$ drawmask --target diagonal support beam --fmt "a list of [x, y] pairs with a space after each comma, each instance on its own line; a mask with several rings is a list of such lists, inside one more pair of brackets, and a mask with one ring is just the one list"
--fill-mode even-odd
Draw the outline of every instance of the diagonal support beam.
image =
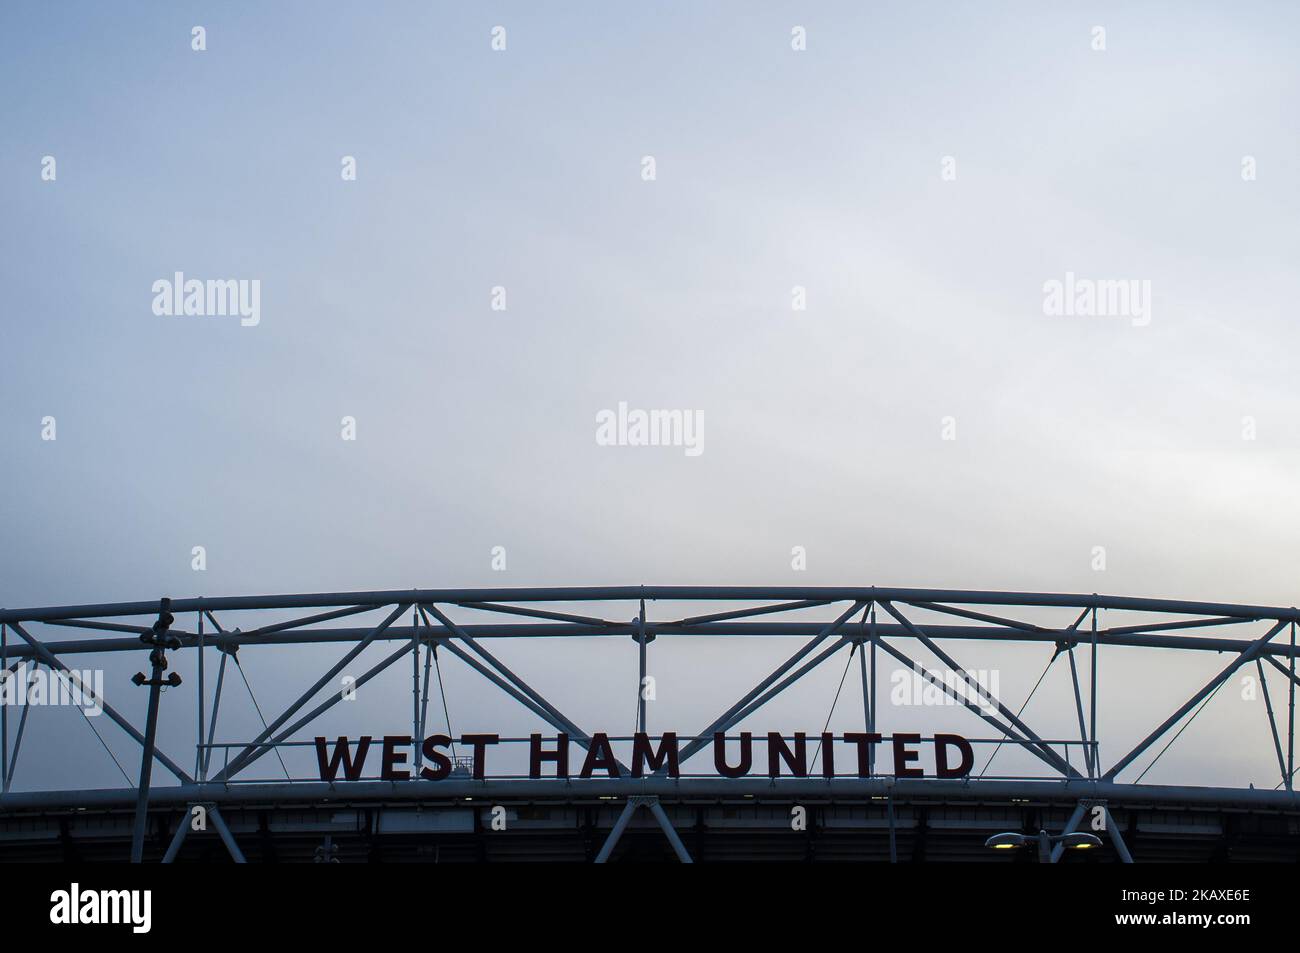
[[1044, 627], [999, 616], [930, 602], [919, 601], [906, 603], [912, 606], [959, 617], [988, 622], [998, 625], [1030, 632], [1046, 633], [1053, 631]]
[[465, 663], [522, 705], [559, 730], [568, 734], [574, 739], [582, 743], [578, 737], [570, 732], [567, 726], [553, 717], [550, 713], [461, 648], [450, 641], [444, 641], [441, 646]]
[[593, 863], [602, 864], [607, 863], [609, 858], [638, 807], [636, 798], [629, 798], [596, 857]]
[[1133, 864], [1134, 860], [1123, 838], [1119, 826], [1107, 805], [1104, 809], [1106, 820], [1106, 829], [1114, 847], [1122, 862], [1126, 864]]
[[[1087, 809], [1100, 807], [1104, 814], [1105, 829], [1121, 862], [1127, 864], [1135, 863], [1129, 851], [1113, 815], [1105, 803], [1085, 800], [1080, 800], [1061, 834], [1073, 833], [1078, 827]], [[1050, 863], [1058, 863], [1066, 848], [1061, 842], [1051, 848]]]
[[214, 803], [208, 807], [208, 815], [231, 856], [236, 864], [245, 864], [246, 860], [220, 812], [218, 806]]
[[[1080, 739], [1083, 744], [1083, 751], [1088, 779], [1094, 779], [1097, 768], [1095, 762], [1092, 745], [1088, 736], [1082, 700], [1082, 695], [1074, 651], [1076, 640], [1071, 639], [1066, 642], [1058, 642], [1057, 649], [1059, 654], [1061, 644], [1068, 644], [1067, 650], [1080, 733]], [[1067, 635], [1073, 634], [1093, 610], [1085, 608], [1078, 618], [1066, 631]]]
[[589, 736], [519, 677], [498, 659], [467, 634], [465, 630], [451, 620], [434, 605], [420, 606], [422, 612], [426, 610], [438, 619], [445, 629], [452, 633], [498, 672], [518, 690], [526, 695], [552, 715], [553, 723], [558, 722], [558, 727], [576, 737], [590, 741]]
[[[1090, 802], [1081, 799], [1077, 804], [1061, 833], [1065, 835], [1076, 831], [1088, 807]], [[1057, 843], [1051, 849], [1050, 862], [1054, 864], [1059, 862], [1065, 850], [1065, 844]]]
[[795, 682], [824, 662], [846, 645], [852, 645], [855, 640], [849, 636], [843, 636], [830, 645], [735, 714], [727, 726], [718, 730], [723, 733], [732, 725], [737, 723], [752, 714]]
[[1289, 671], [1287, 666], [1283, 665], [1270, 655], [1263, 654], [1262, 659], [1274, 667], [1291, 681], [1293, 685], [1300, 685], [1300, 678]]
[[829, 600], [802, 600], [774, 605], [733, 610], [712, 614], [685, 618], [669, 624], [675, 626], [686, 626], [751, 617], [762, 615], [796, 610], [813, 607], [818, 607], [830, 604]]
[[20, 751], [28, 715], [32, 706], [28, 704], [23, 704], [11, 757], [8, 763], [6, 782], [4, 793], [8, 793], [8, 786], [12, 781], [16, 769], [16, 765]]
[[898, 649], [878, 637], [875, 642], [879, 648], [931, 682], [1006, 736], [1006, 740], [1022, 746], [1025, 750], [1034, 755], [1056, 770], [1060, 770], [1059, 756], [1055, 761], [1049, 758], [1041, 749], [1019, 734], [1012, 728], [982, 709], [979, 705], [957, 692], [942, 679], [938, 678]]
[[[131, 723], [116, 711], [104, 698], [96, 696], [92, 688], [82, 683], [80, 677], [40, 642], [29, 635], [19, 622], [8, 623], [19, 635], [48, 666], [65, 674], [73, 684], [77, 685], [86, 697], [94, 698], [105, 713], [143, 748], [145, 744], [145, 738]], [[170, 758], [155, 747], [154, 758], [184, 784], [194, 783], [192, 777]]]
[[453, 604], [461, 607], [491, 612], [573, 623], [579, 625], [608, 628], [626, 627], [624, 623], [619, 623], [595, 617], [515, 606], [489, 602], [460, 601]]
[[409, 608], [409, 604], [404, 603], [397, 606], [382, 623], [376, 626], [305, 692], [233, 759], [227, 767], [215, 777], [213, 781], [224, 781], [251, 761], [255, 752], [264, 753], [259, 747], [326, 685], [330, 683], [337, 675]]
[[[335, 691], [314, 709], [268, 741], [264, 741], [254, 752], [237, 766], [233, 762], [213, 780], [227, 781], [239, 771], [244, 769], [263, 756], [276, 748], [279, 743], [289, 738], [301, 728], [305, 726], [343, 699], [344, 693]], [[386, 669], [399, 659], [412, 650], [412, 645], [404, 644], [394, 652], [382, 660], [353, 682], [353, 689], [357, 689]]]
[[1102, 777], [1103, 781], [1113, 781], [1120, 771], [1129, 765], [1189, 712], [1242, 666], [1252, 661], [1262, 653], [1271, 639], [1287, 625], [1286, 621], [1278, 621], [1260, 638], [1246, 645], [1236, 658], [1191, 698], [1112, 767]]
[[1282, 783], [1286, 785], [1288, 778], [1288, 773], [1279, 733], [1261, 661], [1258, 657], [1255, 661], [1261, 688], [1263, 692], [1266, 705], [1266, 710], [1277, 757]]
[[245, 637], [261, 636], [302, 627], [319, 622], [341, 618], [375, 610], [382, 606], [371, 604], [364, 604], [312, 615], [288, 621], [262, 626], [244, 633]]
[[716, 719], [683, 748], [679, 756], [679, 763], [684, 761], [712, 742], [714, 734], [719, 731], [724, 732], [739, 719], [745, 708], [827, 639], [833, 635], [855, 614], [868, 605], [868, 601], [856, 601], [833, 622], [827, 624], [820, 633], [807, 643], [730, 708]]
[[[501, 678], [496, 678], [448, 640], [443, 640], [443, 646], [487, 677], [556, 728], [567, 734], [582, 747], [590, 749], [591, 737], [586, 733], [498, 659], [480, 645], [459, 626], [433, 605], [418, 607], [427, 626], [432, 627], [424, 613], [426, 609], [436, 617], [446, 630], [452, 633], [483, 659]], [[630, 773], [626, 765], [615, 759], [620, 771]]]
[[178, 824], [177, 828], [161, 861], [164, 865], [173, 863], [181, 848], [189, 832], [191, 821], [193, 805], [187, 805]]
[[[1053, 750], [1016, 715], [988, 691], [961, 666], [930, 639], [924, 632], [905, 617], [887, 600], [880, 604], [920, 642], [951, 669], [959, 673], [977, 692], [995, 705], [999, 713], [1035, 744], [1055, 767], [1067, 776], [1079, 777], [1079, 772]], [[1081, 616], [1075, 627], [1083, 620]]]
[[1178, 621], [1166, 623], [1150, 623], [1126, 626], [1108, 627], [1099, 633], [1104, 636], [1182, 630], [1205, 627], [1242, 624], [1259, 621], [1258, 618], [1224, 617]]
[[631, 796], [628, 800], [596, 857], [594, 863], [606, 864], [636, 811], [643, 807], [649, 810], [663, 831], [680, 862], [687, 864], [694, 862], [659, 802], [658, 796]]
[[664, 832], [680, 862], [686, 864], [691, 864], [693, 861], [659, 801], [657, 797], [649, 801], [647, 806], [658, 822]]

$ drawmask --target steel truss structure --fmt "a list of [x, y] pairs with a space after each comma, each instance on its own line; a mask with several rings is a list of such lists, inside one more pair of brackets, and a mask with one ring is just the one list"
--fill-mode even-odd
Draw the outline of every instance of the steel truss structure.
[[[139, 782], [127, 789], [18, 792], [12, 783], [30, 706], [15, 714], [0, 704], [0, 852], [25, 843], [21, 832], [54, 839], [66, 857], [77, 853], [75, 830], [92, 814], [107, 844], [126, 843], [125, 818], [131, 818], [132, 856], [172, 860], [194, 848], [189, 820], [200, 808], [231, 858], [242, 863], [250, 840], [264, 859], [271, 829], [295, 831], [316, 842], [315, 859], [333, 860], [352, 834], [372, 845], [388, 830], [432, 838], [453, 857], [460, 834], [478, 844], [490, 805], [508, 805], [522, 828], [545, 815], [543, 827], [580, 833], [579, 857], [604, 862], [649, 830], [683, 862], [711, 850], [703, 832], [741, 814], [772, 831], [789, 830], [788, 805], [808, 805], [815, 816], [799, 851], [816, 852], [816, 838], [851, 829], [868, 833], [839, 854], [899, 859], [899, 841], [924, 844], [929, 819], [981, 805], [987, 823], [1058, 825], [1064, 833], [1099, 815], [1109, 836], [1108, 856], [1131, 863], [1142, 816], [1195, 813], [1198, 831], [1220, 830], [1210, 849], [1224, 850], [1223, 838], [1256, 835], [1300, 859], [1300, 807], [1294, 793], [1296, 608], [1095, 595], [865, 587], [642, 587], [438, 589], [205, 598], [0, 610], [0, 669], [40, 665], [94, 697], [106, 716], [141, 747]], [[866, 731], [876, 729], [877, 661], [888, 659], [918, 673], [981, 720], [988, 735], [971, 743], [1015, 746], [1040, 761], [1046, 775], [1020, 778], [898, 779], [871, 769], [868, 776], [725, 778], [705, 773], [558, 780], [503, 777], [394, 781], [247, 780], [249, 768], [269, 754], [302, 742], [301, 732], [342, 699], [336, 680], [369, 646], [389, 643], [394, 649], [354, 681], [357, 688], [405, 658], [412, 663], [412, 738], [425, 737], [430, 699], [429, 663], [444, 651], [581, 747], [593, 738], [485, 646], [493, 639], [628, 638], [639, 657], [637, 730], [648, 730], [644, 683], [651, 643], [657, 638], [722, 639], [739, 636], [802, 637], [800, 648], [694, 734], [682, 735], [681, 762], [686, 762], [837, 653], [857, 654]], [[1131, 777], [1141, 756], [1173, 737], [1238, 670], [1258, 673], [1281, 783], [1274, 789], [1142, 785]], [[1108, 762], [1097, 734], [1098, 654], [1130, 647], [1223, 654], [1228, 664], [1127, 750]], [[260, 646], [335, 644], [343, 653], [253, 738], [235, 745], [214, 743], [229, 660]], [[1078, 734], [1068, 739], [1046, 738], [971, 675], [970, 651], [1001, 643], [1040, 644], [1069, 666]], [[150, 651], [150, 709], [142, 729], [81, 681], [69, 659]], [[182, 711], [197, 713], [192, 769], [156, 746], [159, 693], [168, 654], [196, 653], [197, 677]], [[1285, 711], [1268, 693], [1266, 666], [1286, 679]], [[360, 628], [330, 624], [368, 612], [380, 620]], [[960, 688], [935, 676], [932, 660], [961, 676]], [[288, 610], [304, 615], [272, 623], [248, 618]], [[1098, 612], [1124, 613], [1128, 624], [1100, 626]], [[650, 614], [664, 604], [696, 606], [696, 612]], [[630, 620], [609, 619], [621, 603], [635, 608]], [[155, 766], [176, 783], [152, 786]], [[175, 691], [167, 693], [168, 717], [177, 717]], [[207, 684], [216, 660], [215, 689], [209, 706]], [[468, 609], [484, 621], [456, 622]], [[83, 631], [78, 639], [55, 637], [68, 629]]]

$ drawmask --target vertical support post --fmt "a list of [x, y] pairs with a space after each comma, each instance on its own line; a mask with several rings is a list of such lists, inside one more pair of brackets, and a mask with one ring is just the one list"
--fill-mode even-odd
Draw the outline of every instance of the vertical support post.
[[1293, 620], [1290, 629], [1290, 643], [1291, 653], [1289, 657], [1289, 713], [1287, 771], [1287, 778], [1286, 787], [1288, 791], [1292, 790], [1294, 767], [1295, 706], [1295, 660], [1296, 638], [1296, 624]]
[[412, 648], [413, 712], [412, 732], [413, 746], [412, 761], [414, 765], [413, 777], [418, 778], [422, 762], [422, 745], [420, 708], [421, 704], [420, 681], [420, 650], [418, 609], [412, 608]]
[[[873, 603], [871, 610], [870, 682], [871, 687], [868, 729], [868, 733], [876, 731], [876, 718], [878, 693], [877, 689], [878, 685], [876, 675], [877, 638], [876, 609]], [[875, 745], [869, 745], [868, 759], [869, 763], [869, 775], [874, 776], [875, 752]]]
[[647, 643], [645, 629], [645, 601], [641, 599], [638, 620], [639, 664], [638, 700], [638, 731], [643, 733], [647, 731], [646, 677], [647, 673]]
[[198, 648], [198, 717], [195, 776], [201, 778], [205, 719], [205, 671], [204, 666], [205, 642], [204, 616], [201, 609], [197, 614]]
[[[866, 661], [867, 647], [862, 637], [867, 623], [868, 614], [865, 609], [859, 627], [859, 639], [856, 644], [858, 651], [860, 675], [863, 699], [864, 722], [865, 730], [869, 733], [872, 729], [872, 691], [868, 680], [867, 659]], [[869, 751], [875, 747], [869, 746]], [[871, 647], [874, 651], [874, 642]]]
[[[429, 697], [431, 663], [436, 648], [435, 644], [430, 642], [425, 647], [423, 684], [421, 696], [418, 736], [421, 740], [421, 751], [417, 765], [422, 764], [422, 740], [425, 736], [427, 723], [427, 712]], [[451, 728], [449, 723], [448, 728], [448, 734], [451, 735]], [[419, 777], [419, 770], [417, 766], [416, 776]], [[454, 742], [452, 749], [454, 758]]]
[[[864, 720], [866, 730], [869, 734], [872, 729], [871, 706], [872, 698], [869, 685], [866, 656], [867, 651], [865, 646], [861, 646], [861, 651], [859, 652], [860, 674], [863, 696]], [[869, 750], [876, 746], [870, 745]]]
[[228, 653], [221, 649], [221, 658], [219, 666], [217, 682], [215, 688], [212, 720], [209, 726], [207, 744], [204, 754], [202, 772], [200, 780], [206, 781], [209, 769], [219, 712], [219, 706], [222, 694], [224, 674]]
[[[8, 762], [8, 754], [7, 699], [0, 698], [0, 793], [8, 793], [9, 787]], [[0, 624], [0, 676], [4, 677], [7, 685], [9, 679], [13, 677], [8, 671], [7, 662], [7, 624]]]
[[[1092, 761], [1095, 767], [1095, 774], [1100, 775], [1099, 753], [1097, 745], [1096, 722], [1097, 712], [1097, 610], [1094, 602], [1092, 609], [1091, 629], [1090, 676], [1090, 725], [1088, 742], [1092, 752]], [[1096, 596], [1094, 592], [1094, 601]]]

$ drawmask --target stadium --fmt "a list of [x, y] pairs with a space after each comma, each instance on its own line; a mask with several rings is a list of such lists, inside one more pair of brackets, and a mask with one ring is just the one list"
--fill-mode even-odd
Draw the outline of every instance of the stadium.
[[[4, 704], [0, 848], [8, 859], [37, 861], [292, 862], [978, 861], [1080, 863], [1295, 861], [1300, 858], [1300, 808], [1294, 794], [1295, 608], [1096, 595], [863, 587], [633, 587], [434, 589], [181, 599], [0, 610], [4, 671], [44, 671], [102, 711], [97, 739], [115, 730], [137, 759], [117, 758], [126, 786], [54, 790], [24, 786], [20, 758], [29, 722], [46, 716], [38, 704]], [[1253, 675], [1259, 747], [1274, 764], [1272, 786], [1145, 782], [1143, 778], [1224, 688]], [[711, 645], [725, 661], [729, 646], [759, 639], [796, 649], [737, 697], [717, 698], [717, 717], [694, 726], [656, 724], [656, 655], [672, 644]], [[581, 651], [594, 642], [628, 653], [638, 674], [626, 691], [636, 730], [619, 734], [565, 715], [571, 700], [544, 694], [502, 657], [511, 644]], [[1105, 738], [1097, 719], [1131, 684], [1108, 675], [1159, 681], [1185, 656], [1213, 660], [1213, 673], [1151, 723], [1128, 725], [1128, 738]], [[218, 731], [237, 671], [243, 679], [272, 651], [303, 655], [292, 671], [292, 702], [259, 714], [261, 731], [233, 741]], [[504, 736], [485, 724], [453, 730], [443, 673], [454, 659], [457, 675], [494, 694], [485, 711], [522, 708], [532, 730]], [[764, 723], [768, 703], [841, 664], [825, 718], [825, 727]], [[383, 691], [384, 724], [348, 715], [327, 738], [317, 726], [376, 679], [408, 669], [407, 698]], [[1023, 652], [1047, 666], [1031, 691], [999, 694], [973, 673], [993, 669], [992, 652]], [[1071, 730], [1034, 730], [1027, 707], [1050, 670], [1060, 672], [1051, 702]], [[924, 709], [890, 704], [900, 671], [922, 678], [935, 696]], [[92, 681], [112, 657], [142, 667], [131, 688], [124, 677]], [[188, 755], [159, 743], [159, 720], [190, 738]], [[124, 715], [119, 693], [139, 690], [149, 700], [140, 719]], [[1002, 750], [1018, 755], [1015, 771], [989, 773]], [[1194, 752], [1209, 779], [1219, 751]], [[283, 778], [251, 771], [279, 761]], [[336, 660], [317, 671], [306, 665], [327, 656]]]

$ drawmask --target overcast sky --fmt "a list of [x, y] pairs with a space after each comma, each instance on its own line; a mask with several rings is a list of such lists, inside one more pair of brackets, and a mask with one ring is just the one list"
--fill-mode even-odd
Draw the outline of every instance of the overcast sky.
[[[935, 3], [397, 4], [5, 4], [0, 10], [0, 282], [0, 603], [11, 607], [206, 595], [449, 586], [652, 584], [892, 585], [1115, 593], [1285, 605], [1297, 602], [1297, 315], [1300, 196], [1300, 16], [1290, 4]], [[776, 640], [706, 647], [660, 642], [652, 729], [702, 727], [796, 647]], [[590, 730], [629, 731], [635, 698], [635, 647], [613, 640], [593, 648], [502, 646], [501, 654]], [[1262, 703], [1242, 700], [1234, 682], [1145, 780], [1273, 787], [1277, 774]], [[1137, 652], [1106, 659], [1108, 751], [1116, 757], [1227, 661]], [[73, 711], [34, 712], [17, 787], [120, 785], [123, 779]], [[155, 314], [153, 285], [174, 276], [260, 282], [259, 318]], [[596, 416], [623, 403], [702, 419], [700, 449], [600, 445]], [[536, 719], [452, 664], [446, 672], [456, 730], [530, 731]], [[268, 717], [338, 656], [333, 650], [241, 657]], [[381, 734], [410, 727], [409, 667], [397, 666], [388, 685], [325, 724], [329, 731]], [[1045, 286], [1068, 277], [1150, 290], [1143, 306], [1118, 315], [1047, 313]], [[833, 661], [747, 727], [820, 731], [844, 663]], [[1042, 647], [1013, 656], [965, 649], [970, 668], [1001, 667], [1003, 695], [1018, 708], [1049, 657]], [[1073, 736], [1068, 674], [1055, 665], [1034, 703], [1046, 735]], [[984, 732], [965, 712], [905, 711], [884, 727]], [[194, 696], [188, 680], [162, 733], [173, 750], [192, 744]], [[138, 714], [145, 694], [125, 681], [144, 657], [108, 670], [108, 697]], [[259, 726], [246, 695], [231, 695], [227, 741], [246, 740]], [[860, 727], [861, 693], [850, 682], [832, 728]], [[139, 754], [106, 723], [100, 728], [133, 774]]]

